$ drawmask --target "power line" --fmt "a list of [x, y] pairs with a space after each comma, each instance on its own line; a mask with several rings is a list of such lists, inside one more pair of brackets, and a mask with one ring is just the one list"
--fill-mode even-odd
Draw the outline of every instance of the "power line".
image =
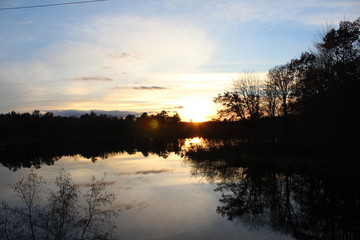
[[108, 0], [89, 0], [87, 1], [80, 1], [74, 2], [58, 3], [50, 4], [40, 5], [24, 6], [18, 7], [0, 8], [0, 10], [13, 10], [20, 9], [35, 8], [46, 7], [57, 6], [68, 5], [81, 4], [86, 3], [90, 3], [106, 1]]

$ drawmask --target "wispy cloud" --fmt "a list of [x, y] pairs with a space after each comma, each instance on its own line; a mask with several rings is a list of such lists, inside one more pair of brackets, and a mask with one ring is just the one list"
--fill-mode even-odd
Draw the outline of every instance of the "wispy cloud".
[[116, 59], [122, 58], [120, 59], [124, 58], [128, 58], [130, 55], [127, 53], [121, 52], [123, 53], [115, 53], [106, 55], [109, 57], [107, 58]]
[[[152, 111], [161, 108], [163, 104], [159, 104], [155, 107], [148, 108], [149, 101], [140, 99], [133, 91], [145, 90], [149, 93], [169, 89], [167, 86], [157, 81], [152, 81], [154, 73], [163, 72], [193, 72], [210, 60], [214, 51], [214, 43], [205, 30], [198, 27], [190, 22], [181, 22], [171, 18], [123, 16], [108, 15], [84, 22], [66, 26], [66, 33], [61, 41], [54, 40], [50, 43], [39, 46], [34, 53], [25, 57], [20, 61], [4, 60], [5, 64], [0, 65], [0, 75], [3, 85], [7, 86], [8, 95], [6, 106], [0, 102], [1, 111], [15, 110], [22, 111], [30, 111], [34, 109], [78, 109], [85, 110], [95, 108], [109, 109], [132, 110]], [[130, 86], [125, 94], [120, 95], [108, 90], [112, 81]], [[119, 86], [113, 89], [124, 89]], [[22, 88], [17, 88], [18, 84]]]
[[[89, 187], [93, 184], [90, 182], [88, 183], [83, 183], [75, 184], [76, 186], [81, 187]], [[107, 185], [113, 185], [117, 182], [115, 181], [105, 181], [104, 184]]]
[[123, 172], [115, 173], [115, 175], [140, 175], [157, 174], [173, 172], [175, 170], [171, 169], [151, 169], [149, 170], [144, 170], [132, 172]]
[[161, 169], [159, 170], [144, 170], [135, 172], [135, 174], [141, 174], [145, 175], [150, 174], [157, 174], [164, 173], [173, 172], [173, 169]]
[[131, 87], [120, 87], [117, 86], [112, 88], [113, 89], [127, 89], [142, 90], [164, 90], [168, 89], [167, 87], [155, 86], [147, 86]]
[[75, 77], [77, 78], [73, 78], [70, 80], [75, 81], [115, 81], [111, 78], [107, 77]]
[[172, 106], [168, 107], [164, 107], [165, 110], [171, 110], [178, 109], [182, 109], [185, 107], [183, 106]]
[[121, 59], [140, 60], [144, 57], [143, 55], [138, 53], [131, 54], [124, 52], [120, 52], [122, 53], [113, 53], [107, 54], [107, 57], [114, 60]]
[[142, 90], [162, 90], [167, 89], [166, 87], [154, 86], [142, 86], [138, 87], [134, 87], [131, 89]]
[[133, 201], [133, 202], [126, 203], [122, 203], [116, 204], [116, 203], [112, 205], [112, 208], [118, 209], [122, 209], [129, 210], [135, 208], [146, 208], [150, 205], [149, 203], [144, 201], [140, 202]]

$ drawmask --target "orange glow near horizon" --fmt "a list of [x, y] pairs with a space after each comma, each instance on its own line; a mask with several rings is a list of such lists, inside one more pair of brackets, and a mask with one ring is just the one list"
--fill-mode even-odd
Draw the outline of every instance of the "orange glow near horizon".
[[214, 114], [213, 112], [213, 108], [211, 105], [212, 103], [200, 98], [196, 98], [194, 99], [186, 99], [183, 104], [183, 108], [179, 110], [180, 118], [181, 116], [182, 121], [189, 122], [203, 122], [211, 120]]
[[206, 143], [204, 139], [200, 137], [192, 137], [194, 138], [189, 138], [185, 139], [185, 141], [183, 147], [186, 150], [193, 149], [191, 148], [203, 147], [207, 144]]

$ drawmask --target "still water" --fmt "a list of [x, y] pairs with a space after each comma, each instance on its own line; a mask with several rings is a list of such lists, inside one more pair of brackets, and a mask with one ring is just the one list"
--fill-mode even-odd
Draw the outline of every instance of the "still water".
[[[99, 179], [105, 176], [106, 191], [114, 193], [116, 198], [110, 208], [121, 211], [110, 219], [116, 226], [115, 239], [253, 239], [257, 240], [268, 239], [359, 239], [359, 191], [353, 188], [349, 190], [343, 186], [345, 182], [352, 186], [358, 183], [357, 171], [353, 174], [349, 170], [343, 175], [349, 178], [340, 182], [341, 169], [337, 168], [335, 174], [329, 170], [317, 172], [304, 170], [305, 168], [297, 162], [291, 166], [286, 157], [270, 158], [268, 154], [261, 154], [239, 146], [239, 141], [209, 141], [199, 138], [175, 141], [180, 145], [168, 144], [133, 148], [126, 145], [127, 150], [104, 152], [100, 154], [71, 154], [54, 157], [22, 159], [19, 163], [9, 163], [9, 155], [2, 159], [0, 170], [0, 182], [1, 200], [5, 200], [11, 207], [20, 204], [9, 185], [15, 183], [32, 171], [38, 175], [43, 176], [48, 189], [55, 189], [55, 181], [61, 169], [71, 174], [71, 179], [82, 192], [87, 191], [92, 175]], [[281, 162], [282, 158], [286, 159], [286, 165]], [[29, 168], [24, 166], [34, 165], [38, 167]]]
[[[107, 191], [115, 193], [116, 198], [111, 207], [121, 210], [118, 216], [112, 217], [116, 227], [115, 236], [119, 239], [260, 239], [290, 239], [289, 237], [275, 233], [265, 226], [260, 228], [252, 229], [239, 222], [229, 221], [216, 212], [221, 193], [214, 191], [216, 183], [194, 175], [191, 164], [187, 163], [179, 154], [169, 153], [165, 158], [151, 153], [146, 157], [140, 152], [129, 154], [125, 152], [110, 155], [103, 159], [100, 157], [94, 162], [80, 155], [70, 156], [63, 156], [52, 165], [43, 165], [39, 168], [31, 170], [37, 174], [43, 176], [48, 188], [55, 188], [54, 183], [60, 169], [69, 172], [74, 183], [78, 185], [81, 189], [88, 184], [92, 176], [100, 178], [106, 175]], [[1, 199], [15, 205], [13, 190], [9, 188], [9, 184], [15, 183], [30, 172], [31, 168], [21, 168], [16, 171], [12, 171], [1, 165], [0, 170], [0, 183]], [[195, 139], [188, 142], [196, 144], [200, 139]]]

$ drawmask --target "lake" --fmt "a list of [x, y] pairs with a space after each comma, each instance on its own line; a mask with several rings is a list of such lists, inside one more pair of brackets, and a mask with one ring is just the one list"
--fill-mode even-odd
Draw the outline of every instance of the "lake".
[[146, 152], [134, 149], [129, 152], [125, 151], [111, 152], [85, 157], [81, 154], [59, 156], [43, 164], [40, 159], [30, 161], [37, 162], [37, 168], [18, 167], [14, 168], [4, 164], [0, 168], [0, 179], [1, 199], [13, 206], [20, 204], [15, 198], [13, 189], [9, 188], [9, 184], [13, 184], [31, 172], [44, 177], [46, 188], [55, 189], [55, 181], [61, 169], [71, 174], [71, 179], [82, 192], [86, 192], [92, 176], [99, 179], [105, 176], [106, 191], [114, 193], [116, 198], [110, 207], [121, 211], [110, 219], [117, 226], [114, 233], [115, 239], [285, 239], [304, 239], [309, 236], [313, 239], [339, 239], [338, 236], [347, 236], [340, 239], [358, 239], [359, 235], [358, 219], [359, 203], [355, 192], [340, 191], [339, 181], [334, 185], [333, 179], [310, 175], [305, 171], [294, 173], [291, 167], [277, 171], [268, 167], [256, 167], [248, 163], [254, 157], [250, 154], [239, 154], [238, 141], [208, 141], [201, 138], [180, 139], [178, 151], [161, 150], [148, 147]]

